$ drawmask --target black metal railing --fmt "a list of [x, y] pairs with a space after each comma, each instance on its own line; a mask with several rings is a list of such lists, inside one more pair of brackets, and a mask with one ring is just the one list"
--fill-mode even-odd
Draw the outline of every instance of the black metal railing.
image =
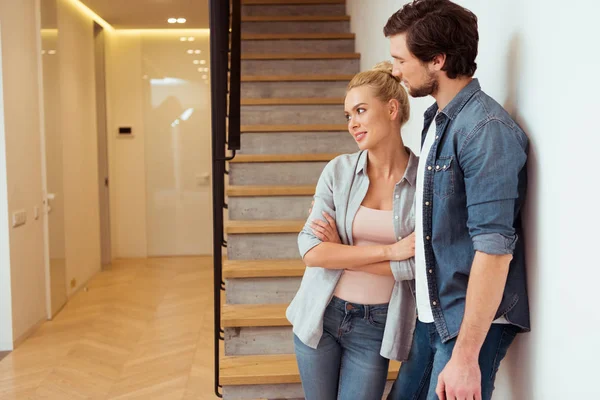
[[[241, 68], [241, 7], [240, 0], [209, 0], [210, 29], [211, 105], [212, 135], [213, 211], [214, 299], [214, 363], [215, 373], [214, 390], [217, 397], [222, 397], [219, 381], [220, 340], [224, 340], [224, 331], [221, 326], [221, 291], [225, 289], [222, 277], [222, 247], [226, 247], [224, 232], [225, 187], [226, 161], [233, 159], [240, 148], [240, 102]], [[227, 150], [232, 154], [227, 156]]]

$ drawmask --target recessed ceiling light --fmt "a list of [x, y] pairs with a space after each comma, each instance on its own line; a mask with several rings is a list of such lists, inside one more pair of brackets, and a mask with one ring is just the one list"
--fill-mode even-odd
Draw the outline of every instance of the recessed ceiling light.
[[187, 39], [186, 37], [180, 37], [180, 41], [184, 42], [188, 40]]
[[169, 18], [168, 21], [168, 23], [172, 24], [177, 23], [177, 19], [175, 18]]
[[197, 54], [201, 54], [201, 50], [195, 50], [194, 53]]
[[201, 63], [200, 62], [199, 60], [193, 60], [193, 64], [197, 65]]
[[190, 49], [188, 50], [187, 51], [188, 54], [193, 54], [194, 52], [194, 51]]
[[203, 69], [204, 68], [198, 68], [198, 72], [204, 72]]
[[48, 54], [52, 55], [56, 54], [56, 50], [48, 50]]
[[178, 18], [176, 21], [177, 23], [182, 24], [186, 22], [186, 19], [184, 18]]
[[193, 41], [196, 39], [193, 37], [188, 37], [188, 41], [192, 42]]
[[207, 63], [206, 62], [205, 60], [201, 60], [200, 63], [201, 64], [203, 65]]

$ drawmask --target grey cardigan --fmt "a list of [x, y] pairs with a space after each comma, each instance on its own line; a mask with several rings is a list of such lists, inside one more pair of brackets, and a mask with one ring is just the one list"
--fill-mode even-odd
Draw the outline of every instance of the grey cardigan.
[[[299, 251], [302, 257], [311, 249], [322, 242], [312, 232], [310, 221], [314, 219], [324, 220], [321, 212], [325, 211], [335, 219], [340, 238], [343, 244], [353, 245], [352, 227], [355, 216], [368, 190], [369, 180], [367, 173], [368, 151], [362, 151], [357, 153], [342, 155], [333, 160], [324, 168], [317, 185], [312, 212], [298, 238]], [[308, 346], [316, 349], [323, 333], [323, 318], [325, 310], [332, 297], [343, 270], [326, 269], [316, 266], [307, 266], [299, 290], [286, 311], [286, 316], [293, 326], [293, 333]], [[388, 307], [388, 314], [380, 354], [384, 357], [401, 361], [408, 359], [416, 318], [416, 308], [414, 292], [414, 258], [404, 261], [390, 261], [391, 269], [396, 281]], [[410, 154], [409, 162], [403, 179], [395, 186], [393, 203], [395, 235], [399, 238], [409, 236], [415, 229], [414, 204], [418, 159], [408, 148]]]

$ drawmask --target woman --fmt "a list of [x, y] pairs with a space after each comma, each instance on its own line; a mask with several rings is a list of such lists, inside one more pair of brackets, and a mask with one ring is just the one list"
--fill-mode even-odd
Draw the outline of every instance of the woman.
[[404, 144], [399, 131], [409, 118], [409, 104], [407, 95], [399, 80], [391, 75], [392, 65], [388, 62], [378, 64], [371, 70], [357, 74], [348, 85], [345, 102], [345, 112], [349, 131], [359, 147], [359, 152], [337, 157], [326, 166], [318, 182], [311, 214], [298, 239], [300, 252], [307, 266], [300, 288], [285, 314], [293, 326], [296, 354], [306, 400], [353, 399], [380, 400], [383, 394], [390, 359], [403, 360], [408, 357], [416, 316], [414, 294], [414, 220], [413, 205], [418, 159]]

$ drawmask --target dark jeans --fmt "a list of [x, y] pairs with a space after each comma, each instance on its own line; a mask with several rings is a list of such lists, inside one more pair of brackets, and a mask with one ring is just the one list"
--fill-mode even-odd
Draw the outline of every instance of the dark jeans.
[[[442, 343], [433, 323], [424, 323], [417, 321], [411, 350], [408, 361], [404, 362], [401, 367], [400, 372], [389, 395], [387, 400], [437, 400], [436, 389], [438, 376], [450, 359], [456, 342], [456, 338], [446, 343]], [[501, 361], [505, 356], [510, 345], [516, 336], [518, 329], [512, 325], [504, 324], [493, 324], [485, 340], [480, 352], [479, 363], [481, 371], [482, 400], [490, 400], [494, 387], [494, 381]]]
[[382, 400], [390, 361], [379, 354], [387, 315], [388, 305], [362, 305], [348, 302], [334, 297], [326, 309], [324, 316], [323, 335], [316, 349], [310, 348], [294, 337], [296, 355], [306, 400]]

